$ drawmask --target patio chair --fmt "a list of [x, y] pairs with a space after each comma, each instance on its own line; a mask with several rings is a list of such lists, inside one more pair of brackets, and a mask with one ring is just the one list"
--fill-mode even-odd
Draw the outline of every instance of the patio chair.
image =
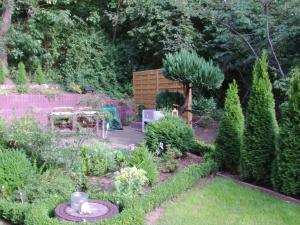
[[142, 132], [145, 132], [145, 123], [147, 123], [159, 120], [160, 119], [163, 117], [164, 117], [164, 115], [161, 111], [151, 110], [143, 110], [142, 113]]

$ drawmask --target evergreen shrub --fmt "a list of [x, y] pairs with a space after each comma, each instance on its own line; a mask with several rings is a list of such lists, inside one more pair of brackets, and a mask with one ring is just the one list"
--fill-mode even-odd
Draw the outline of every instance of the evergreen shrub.
[[231, 84], [230, 84], [226, 94], [223, 117], [220, 124], [217, 137], [215, 146], [216, 146], [215, 150], [213, 154], [214, 160], [218, 163], [221, 170], [228, 170], [233, 172], [237, 172], [240, 162], [240, 153], [242, 149], [243, 140], [244, 122], [244, 118], [242, 110], [238, 93], [238, 87], [235, 81]]
[[174, 108], [174, 105], [182, 106], [184, 103], [185, 99], [183, 95], [181, 93], [177, 92], [170, 92], [167, 90], [163, 90], [165, 91], [161, 91], [156, 97], [156, 109], [162, 109], [166, 108], [170, 109]]
[[25, 66], [23, 62], [20, 62], [18, 65], [17, 75], [16, 79], [16, 83], [19, 85], [23, 85], [26, 84], [27, 81], [26, 72]]
[[36, 69], [34, 77], [35, 77], [35, 82], [39, 84], [44, 84], [45, 82], [45, 77], [44, 73], [40, 64], [36, 67], [38, 68]]
[[292, 72], [292, 77], [290, 87], [288, 102], [287, 108], [283, 111], [282, 126], [280, 131], [279, 140], [279, 144], [278, 148], [276, 152], [276, 159], [274, 163], [273, 173], [272, 178], [272, 182], [275, 189], [289, 195], [300, 197], [300, 70], [295, 68]]
[[1, 193], [5, 197], [9, 196], [13, 191], [17, 190], [23, 186], [28, 178], [32, 175], [34, 170], [32, 165], [31, 163], [26, 157], [25, 153], [15, 150], [0, 149], [0, 175]]
[[5, 80], [5, 75], [3, 67], [0, 65], [0, 84], [3, 84]]
[[275, 105], [272, 90], [272, 86], [269, 79], [267, 53], [263, 52], [261, 58], [257, 60], [254, 66], [252, 87], [249, 99], [245, 121], [244, 144], [241, 153], [241, 175], [246, 179], [260, 184], [271, 185], [271, 166], [274, 159], [277, 138], [278, 128], [277, 122], [275, 116]]
[[158, 121], [153, 122], [148, 125], [146, 131], [145, 136], [146, 144], [150, 151], [155, 152], [159, 147], [160, 143], [162, 143], [166, 146], [169, 145], [178, 149], [183, 153], [185, 153], [193, 147], [195, 136], [193, 129], [181, 118], [168, 115]]

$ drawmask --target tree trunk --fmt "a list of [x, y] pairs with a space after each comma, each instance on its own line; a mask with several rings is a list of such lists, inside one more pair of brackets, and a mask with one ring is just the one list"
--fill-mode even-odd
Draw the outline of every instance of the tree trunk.
[[190, 85], [184, 85], [184, 91], [185, 101], [183, 105], [179, 108], [179, 115], [182, 116], [184, 112], [188, 111], [189, 109], [188, 110], [189, 104], [189, 97], [191, 92], [191, 88]]
[[8, 72], [7, 52], [6, 46], [6, 42], [5, 37], [10, 27], [11, 23], [12, 15], [13, 15], [14, 1], [12, 0], [5, 0], [7, 1], [3, 1], [3, 11], [1, 20], [0, 25], [0, 42], [2, 42], [0, 48], [0, 64], [4, 70], [5, 74], [9, 73]]

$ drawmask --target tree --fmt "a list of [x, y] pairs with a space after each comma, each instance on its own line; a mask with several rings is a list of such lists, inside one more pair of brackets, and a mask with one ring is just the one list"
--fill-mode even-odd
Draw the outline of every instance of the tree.
[[220, 87], [224, 79], [224, 75], [219, 68], [213, 65], [212, 61], [207, 61], [203, 58], [198, 56], [196, 52], [193, 51], [189, 51], [185, 49], [181, 49], [180, 51], [173, 53], [167, 54], [163, 60], [163, 73], [166, 78], [180, 82], [184, 85], [185, 103], [180, 108], [179, 112], [182, 114], [188, 110], [188, 100], [189, 102], [188, 96], [190, 96], [192, 88], [203, 89], [215, 89]]
[[37, 68], [35, 72], [35, 82], [39, 84], [44, 84], [45, 82], [45, 78], [44, 73], [40, 64], [37, 66]]
[[283, 116], [283, 121], [279, 137], [279, 143], [278, 148], [276, 152], [276, 159], [274, 163], [272, 178], [272, 182], [275, 189], [289, 195], [292, 195], [300, 197], [300, 141], [300, 72], [299, 68], [292, 70], [292, 77], [290, 85], [288, 104], [286, 109], [284, 109]]
[[268, 63], [267, 54], [264, 50], [260, 59], [257, 60], [254, 66], [253, 73], [253, 82], [249, 100], [245, 122], [244, 143], [241, 153], [241, 173], [244, 178], [257, 183], [269, 185], [271, 183], [270, 179], [271, 175], [271, 164], [274, 159], [278, 128], [277, 122], [275, 116], [275, 105], [272, 91], [272, 87], [268, 73]]
[[224, 110], [224, 114], [222, 119], [220, 123], [218, 134], [216, 141], [216, 148], [213, 154], [214, 159], [218, 162], [220, 169], [227, 170], [234, 172], [237, 172], [238, 170], [240, 159], [240, 153], [242, 149], [243, 140], [244, 122], [244, 118], [242, 110], [238, 93], [238, 87], [235, 80], [230, 84], [228, 89], [226, 95]]
[[26, 83], [27, 79], [26, 75], [26, 71], [25, 66], [23, 62], [20, 62], [18, 65], [18, 69], [17, 73], [16, 82], [18, 85], [22, 85]]
[[2, 5], [2, 18], [0, 21], [0, 66], [2, 66], [5, 75], [8, 71], [7, 53], [6, 44], [6, 35], [11, 25], [12, 18], [14, 7], [14, 0], [3, 0]]
[[2, 66], [0, 64], [0, 84], [3, 84], [5, 80], [5, 76], [4, 71]]

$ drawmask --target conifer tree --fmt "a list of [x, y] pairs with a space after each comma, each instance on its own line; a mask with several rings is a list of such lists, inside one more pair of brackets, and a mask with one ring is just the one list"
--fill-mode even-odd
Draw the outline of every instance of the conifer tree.
[[234, 80], [233, 83], [229, 85], [226, 95], [225, 103], [224, 108], [224, 114], [220, 124], [218, 135], [216, 141], [216, 147], [213, 157], [217, 163], [218, 162], [220, 169], [224, 170], [228, 170], [233, 172], [237, 172], [238, 170], [240, 159], [240, 152], [242, 147], [243, 139], [244, 122], [244, 118], [242, 110], [238, 93], [238, 86]]
[[26, 73], [26, 71], [25, 66], [23, 62], [20, 62], [18, 65], [17, 77], [16, 78], [16, 83], [19, 85], [25, 84], [27, 80]]
[[37, 68], [35, 72], [35, 82], [39, 84], [44, 84], [45, 82], [45, 78], [44, 73], [40, 64], [37, 66]]
[[241, 152], [241, 175], [246, 179], [257, 183], [269, 185], [271, 182], [271, 174], [272, 162], [275, 156], [275, 151], [278, 129], [278, 127], [275, 115], [275, 104], [272, 92], [272, 87], [268, 73], [268, 63], [267, 54], [264, 50], [260, 59], [257, 60], [254, 66], [252, 88], [249, 99], [245, 122], [244, 141], [244, 145]]
[[272, 182], [275, 189], [289, 195], [292, 195], [300, 197], [300, 70], [295, 68], [292, 72], [292, 77], [290, 87], [288, 103], [287, 108], [284, 109], [283, 114], [283, 119], [279, 137], [279, 143], [278, 148], [276, 154], [276, 159], [274, 165], [272, 177]]
[[3, 84], [5, 80], [5, 74], [2, 66], [0, 64], [0, 84]]

